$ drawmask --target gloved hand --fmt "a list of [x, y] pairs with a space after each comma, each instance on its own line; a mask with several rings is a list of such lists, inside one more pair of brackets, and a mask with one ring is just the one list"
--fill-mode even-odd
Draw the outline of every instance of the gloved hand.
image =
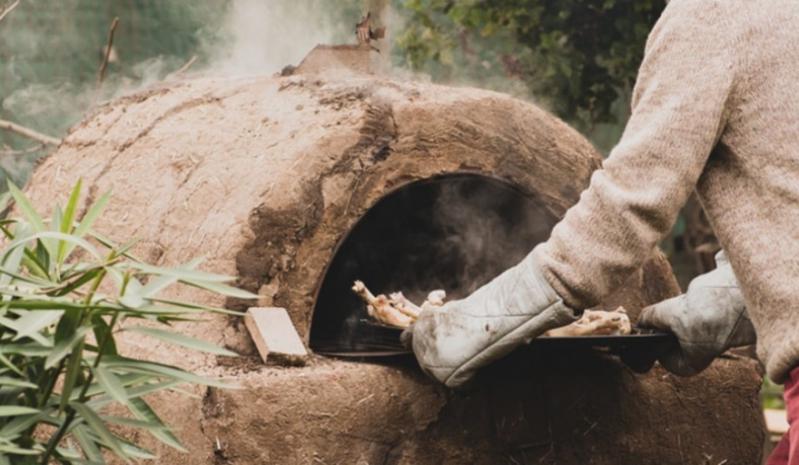
[[743, 297], [733, 271], [723, 251], [716, 255], [717, 269], [694, 278], [685, 293], [648, 307], [642, 311], [638, 324], [642, 327], [648, 327], [669, 331], [675, 334], [679, 343], [660, 357], [661, 364], [670, 371], [678, 375], [689, 376], [701, 372], [717, 357], [730, 348], [752, 344], [756, 342], [755, 330], [747, 314]]
[[402, 335], [405, 343], [410, 343], [422, 369], [434, 378], [450, 387], [457, 387], [469, 380], [478, 369], [489, 364], [550, 329], [570, 324], [580, 316], [574, 311], [567, 307], [545, 279], [536, 261], [534, 253], [530, 253], [525, 259], [464, 299], [450, 302], [442, 307], [424, 309], [414, 324]]

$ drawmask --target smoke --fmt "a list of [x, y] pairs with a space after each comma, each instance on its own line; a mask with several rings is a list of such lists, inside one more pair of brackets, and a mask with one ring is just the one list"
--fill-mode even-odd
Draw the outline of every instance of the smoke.
[[[0, 119], [7, 119], [56, 137], [63, 137], [69, 128], [81, 120], [91, 107], [115, 98], [140, 91], [161, 81], [196, 56], [196, 61], [187, 73], [199, 75], [231, 76], [274, 73], [289, 64], [297, 64], [317, 43], [332, 43], [352, 40], [353, 25], [361, 13], [361, 2], [356, 0], [207, 0], [200, 2], [130, 2], [119, 0], [61, 0], [56, 5], [46, 0], [26, 0], [3, 20], [0, 30]], [[0, 132], [0, 177], [9, 176], [19, 183], [25, 182], [36, 159], [47, 152], [37, 151], [21, 155], [15, 152], [33, 147], [32, 141], [6, 132]], [[98, 87], [97, 76], [111, 21], [116, 16], [120, 20], [114, 38], [114, 61], [109, 64], [104, 82]]]
[[213, 74], [232, 75], [271, 74], [290, 64], [297, 64], [316, 44], [332, 42], [334, 38], [342, 33], [342, 25], [334, 25], [327, 12], [328, 8], [320, 1], [287, 1], [233, 0], [222, 26], [225, 41], [207, 44], [209, 61], [207, 68]]
[[477, 180], [467, 178], [440, 184], [441, 188], [432, 210], [432, 219], [442, 234], [440, 240], [433, 243], [431, 253], [450, 263], [448, 273], [454, 278], [449, 282], [457, 284], [451, 297], [461, 297], [470, 294], [505, 270], [521, 261], [537, 243], [546, 240], [554, 221], [551, 215], [533, 199], [498, 181]]

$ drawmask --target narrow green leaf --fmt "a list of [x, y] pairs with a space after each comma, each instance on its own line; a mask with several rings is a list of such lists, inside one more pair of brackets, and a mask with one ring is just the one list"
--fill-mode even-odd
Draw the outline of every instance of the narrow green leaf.
[[146, 298], [154, 296], [168, 287], [178, 282], [177, 276], [163, 275], [151, 280], [147, 285], [145, 285], [141, 290], [141, 295]]
[[[189, 322], [196, 323], [204, 321], [208, 321], [198, 318], [194, 318], [181, 316], [173, 314], [163, 314], [156, 316], [155, 320], [162, 324], [167, 325], [178, 322]], [[155, 315], [150, 315], [151, 317]]]
[[140, 429], [144, 429], [148, 430], [153, 429], [168, 429], [165, 425], [161, 424], [161, 425], [147, 421], [138, 419], [134, 419], [126, 417], [113, 416], [109, 415], [102, 415], [101, 418], [107, 423], [117, 424]]
[[44, 412], [40, 412], [38, 415], [30, 415], [18, 416], [10, 419], [0, 430], [0, 436], [7, 437], [17, 436], [42, 420], [45, 416]]
[[153, 297], [152, 302], [164, 304], [184, 309], [191, 310], [195, 312], [205, 312], [243, 316], [244, 313], [237, 311], [216, 307], [212, 307], [194, 303], [166, 299], [154, 298]]
[[136, 292], [128, 290], [125, 295], [118, 299], [119, 304], [129, 309], [136, 310], [146, 304], [145, 300]]
[[[127, 271], [124, 273], [116, 268], [106, 268], [108, 274], [113, 280], [117, 288], [122, 295], [120, 299], [127, 295], [139, 295], [142, 288], [143, 287], [136, 277]], [[127, 302], [131, 305], [127, 308], [135, 308], [135, 302]]]
[[[127, 388], [128, 400], [144, 396], [153, 393], [173, 388], [178, 385], [184, 383], [181, 381], [170, 380], [157, 383], [149, 383]], [[107, 406], [114, 401], [110, 396], [104, 395], [100, 395], [87, 402], [92, 408], [97, 409]]]
[[259, 296], [248, 291], [224, 284], [213, 282], [191, 280], [191, 281], [181, 279], [180, 282], [192, 286], [208, 290], [225, 296], [244, 299], [255, 299]]
[[[52, 228], [65, 234], [71, 234], [75, 223], [75, 213], [78, 207], [78, 201], [80, 195], [82, 180], [79, 179], [72, 191], [67, 201], [67, 205], [58, 224], [58, 230], [55, 224], [50, 225]], [[57, 265], [57, 269], [61, 267], [67, 257], [68, 246], [66, 242], [62, 241], [58, 241], [58, 249], [56, 253], [55, 261]], [[69, 249], [70, 253], [73, 250]]]
[[149, 451], [134, 444], [130, 442], [122, 440], [121, 443], [122, 448], [128, 456], [136, 459], [143, 460], [153, 460], [159, 458]]
[[113, 333], [113, 329], [106, 322], [101, 315], [95, 313], [92, 317], [92, 322], [95, 339], [98, 343], [103, 342], [105, 345], [97, 350], [102, 349], [102, 355], [117, 355], [118, 353], [116, 344]]
[[104, 268], [102, 267], [98, 267], [81, 274], [79, 278], [72, 281], [58, 291], [53, 294], [59, 296], [64, 296], [70, 294], [84, 285], [94, 280], [99, 274], [103, 272]]
[[41, 344], [37, 342], [25, 342], [21, 343], [8, 343], [0, 345], [0, 353], [6, 354], [17, 355], [28, 357], [46, 357], [50, 350], [50, 346]]
[[75, 349], [71, 352], [64, 377], [64, 381], [61, 393], [61, 400], [59, 408], [60, 411], [64, 411], [69, 402], [72, 391], [74, 388], [82, 369], [83, 347], [84, 342], [81, 341]]
[[41, 451], [30, 449], [23, 448], [13, 445], [0, 445], [0, 457], [3, 454], [33, 456], [40, 455]]
[[103, 442], [108, 447], [128, 463], [130, 462], [128, 455], [122, 448], [115, 435], [108, 430], [105, 424], [102, 420], [93, 410], [82, 403], [78, 402], [70, 402], [69, 404], [86, 423], [90, 430], [94, 432]]
[[22, 262], [25, 267], [28, 271], [36, 276], [49, 281], [50, 278], [46, 268], [40, 261], [34, 250], [32, 250], [24, 245], [22, 247], [24, 256]]
[[[148, 382], [156, 378], [152, 375], [137, 373], [129, 373], [125, 374], [117, 374], [117, 378], [119, 378], [121, 383], [127, 388], [131, 386], [137, 385]], [[92, 383], [87, 391], [86, 396], [88, 398], [93, 398], [104, 393], [104, 389], [97, 383]], [[77, 400], [74, 398], [70, 400]]]
[[55, 448], [56, 454], [53, 455], [63, 461], [71, 464], [87, 465], [83, 459], [83, 455], [77, 450], [73, 447], [71, 442], [67, 442], [68, 446], [58, 446]]
[[102, 212], [110, 199], [110, 193], [105, 193], [95, 203], [91, 205], [86, 213], [74, 231], [74, 235], [81, 238], [90, 230], [96, 220]]
[[64, 211], [63, 218], [60, 225], [60, 232], [68, 234], [72, 232], [74, 226], [74, 222], [80, 195], [82, 188], [82, 179], [79, 179], [73, 188]]
[[[33, 228], [33, 233], [41, 233], [47, 230], [44, 220], [35, 209], [30, 201], [18, 187], [9, 181], [9, 191], [23, 215]], [[49, 239], [42, 239], [43, 246], [48, 252], [51, 257], [55, 256], [56, 249], [55, 242]]]
[[4, 212], [11, 207], [11, 202], [12, 198], [10, 192], [4, 192], [4, 193], [0, 195], [0, 212]]
[[93, 329], [89, 327], [81, 327], [76, 330], [70, 338], [59, 340], [54, 346], [47, 356], [45, 363], [45, 368], [48, 369], [55, 366], [74, 349], [75, 346], [83, 342], [86, 335]]
[[38, 386], [35, 384], [23, 379], [13, 378], [5, 376], [0, 376], [0, 386], [10, 386], [28, 388], [37, 389]]
[[131, 316], [139, 315], [143, 317], [154, 316], [173, 316], [180, 317], [185, 315], [190, 312], [195, 313], [200, 313], [199, 311], [188, 309], [182, 309], [172, 306], [160, 306], [149, 305], [138, 308], [133, 312], [131, 312]]
[[188, 451], [182, 446], [177, 438], [142, 398], [130, 399], [129, 408], [134, 415], [141, 420], [160, 426], [161, 428], [147, 429], [152, 435], [165, 444], [173, 448], [182, 452]]
[[41, 412], [37, 409], [23, 406], [6, 406], [0, 405], [0, 417], [9, 417], [23, 415], [28, 415], [37, 414]]
[[127, 404], [128, 396], [124, 386], [114, 373], [107, 369], [101, 366], [99, 366], [93, 370], [97, 380], [107, 393], [115, 400], [123, 404]]
[[[110, 194], [105, 193], [90, 206], [88, 210], [79, 223], [72, 232], [72, 236], [82, 239], [91, 229], [94, 223], [103, 211], [111, 198]], [[76, 245], [72, 244], [67, 244], [64, 248], [64, 258], [69, 257]]]
[[[42, 269], [37, 264], [35, 270], [31, 270], [33, 263], [26, 255], [31, 252], [26, 249], [17, 248], [22, 251], [21, 264], [28, 268], [29, 273], [21, 274], [23, 271], [18, 268], [16, 272], [4, 268], [0, 268], [0, 273], [4, 279], [0, 283], [0, 293], [6, 298], [12, 296], [9, 294], [14, 294], [16, 290], [20, 288], [20, 284], [26, 283], [39, 288], [32, 290], [38, 292], [53, 285], [52, 281], [48, 280], [45, 273], [38, 271]], [[12, 280], [16, 280], [15, 287], [10, 287]], [[18, 291], [16, 294], [20, 294]]]
[[189, 268], [189, 266], [197, 266], [200, 262], [196, 260], [182, 267], [170, 268], [153, 266], [145, 263], [137, 262], [128, 263], [125, 265], [148, 274], [166, 276], [172, 276], [182, 280], [189, 280], [213, 282], [229, 282], [235, 280], [235, 277], [205, 272]]
[[0, 220], [0, 229], [7, 240], [8, 238], [13, 240], [14, 236], [11, 230], [14, 228], [10, 227], [18, 223], [14, 219], [12, 223], [8, 223], [9, 220]]
[[6, 248], [3, 257], [3, 261], [5, 261], [6, 257], [14, 248], [26, 245], [28, 242], [39, 239], [54, 239], [61, 240], [82, 248], [99, 260], [103, 259], [95, 247], [85, 240], [73, 235], [64, 234], [59, 232], [46, 231], [44, 232], [38, 232], [24, 238], [17, 239], [10, 243]]
[[139, 372], [150, 373], [173, 379], [182, 381], [187, 383], [204, 385], [222, 388], [237, 388], [237, 386], [215, 379], [203, 377], [177, 368], [152, 362], [142, 361], [127, 358], [118, 356], [107, 356], [102, 359], [101, 364], [111, 368], [116, 368]]
[[80, 309], [71, 308], [69, 309], [65, 309], [63, 314], [56, 327], [55, 338], [55, 342], [58, 343], [64, 340], [71, 339], [79, 324], [83, 313]]
[[[4, 286], [10, 283], [12, 279], [12, 274], [19, 273], [22, 259], [24, 255], [24, 248], [18, 248], [6, 257], [2, 264], [2, 268], [0, 270], [4, 273], [0, 278], [0, 286]], [[29, 235], [29, 229], [26, 227], [23, 228], [23, 237]]]
[[163, 341], [169, 343], [178, 345], [199, 351], [214, 354], [228, 356], [238, 356], [235, 352], [222, 348], [205, 341], [180, 334], [164, 330], [157, 328], [153, 328], [136, 326], [136, 327], [125, 328], [126, 331], [131, 331], [147, 335]]
[[16, 332], [14, 340], [18, 340], [24, 337], [29, 337], [33, 334], [38, 332], [54, 324], [60, 318], [64, 311], [60, 310], [40, 310], [27, 312], [22, 316], [14, 321], [4, 317], [0, 317], [0, 323]]
[[86, 425], [84, 424], [80, 424], [73, 429], [72, 434], [78, 442], [85, 455], [90, 461], [100, 463], [105, 463], [104, 459], [100, 450], [91, 436]]
[[34, 232], [41, 232], [46, 230], [44, 222], [42, 218], [35, 209], [28, 198], [24, 194], [15, 184], [9, 181], [8, 184], [9, 192], [15, 201], [20, 210], [31, 225], [33, 226]]
[[123, 256], [137, 262], [142, 261], [128, 252], [138, 241], [133, 240], [122, 246], [119, 245], [110, 239], [92, 230], [89, 231], [89, 236], [97, 241], [105, 247], [114, 250], [118, 256]]
[[10, 361], [6, 356], [1, 353], [0, 354], [0, 362], [1, 364], [20, 376], [25, 376], [23, 372]]
[[54, 258], [54, 254], [51, 254], [48, 248], [48, 244], [44, 239], [36, 240], [35, 246], [33, 249], [33, 253], [35, 257], [35, 261], [37, 264], [43, 271], [46, 276], [51, 276], [50, 269], [51, 271], [51, 257]]
[[6, 305], [11, 309], [42, 310], [50, 310], [54, 308], [65, 309], [76, 309], [85, 310], [91, 307], [92, 309], [106, 311], [117, 311], [122, 309], [114, 306], [93, 304], [87, 305], [79, 302], [75, 302], [68, 298], [47, 298], [47, 300], [37, 298], [25, 293], [15, 292], [4, 288], [4, 291], [15, 297], [19, 297], [20, 299], [7, 302]]

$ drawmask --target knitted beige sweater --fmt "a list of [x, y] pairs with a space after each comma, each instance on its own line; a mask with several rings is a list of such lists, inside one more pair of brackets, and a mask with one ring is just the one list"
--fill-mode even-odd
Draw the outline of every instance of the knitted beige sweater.
[[749, 313], [758, 333], [758, 353], [772, 379], [781, 383], [790, 369], [799, 364], [799, 0], [672, 0], [650, 35], [633, 96], [633, 112], [620, 142], [592, 178], [590, 186], [555, 228], [549, 241], [537, 250], [547, 278], [566, 303], [575, 308], [589, 308], [614, 289], [635, 269], [670, 229], [691, 192], [696, 189], [741, 284]]

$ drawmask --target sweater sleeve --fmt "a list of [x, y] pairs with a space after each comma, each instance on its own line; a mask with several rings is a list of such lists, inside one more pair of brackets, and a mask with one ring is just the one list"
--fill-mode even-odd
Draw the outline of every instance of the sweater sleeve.
[[590, 308], [615, 289], [650, 256], [654, 247], [671, 229], [681, 208], [687, 201], [726, 125], [728, 101], [735, 81], [735, 49], [731, 39], [730, 13], [722, 0], [672, 0], [649, 36], [633, 94], [632, 113], [621, 139], [601, 168], [592, 175], [590, 186], [554, 229], [548, 241], [536, 249], [545, 276], [564, 301], [573, 308]]

